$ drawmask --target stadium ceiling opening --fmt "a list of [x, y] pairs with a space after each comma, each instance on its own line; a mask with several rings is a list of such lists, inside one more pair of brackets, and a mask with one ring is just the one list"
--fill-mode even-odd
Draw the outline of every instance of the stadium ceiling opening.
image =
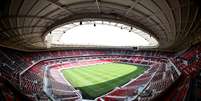
[[126, 47], [126, 48], [130, 47], [151, 48], [156, 48], [160, 45], [156, 39], [146, 32], [135, 27], [120, 23], [108, 21], [99, 21], [95, 20], [97, 21], [79, 21], [64, 25], [53, 30], [48, 33], [45, 38], [46, 44], [48, 48], [53, 47], [122, 47]]

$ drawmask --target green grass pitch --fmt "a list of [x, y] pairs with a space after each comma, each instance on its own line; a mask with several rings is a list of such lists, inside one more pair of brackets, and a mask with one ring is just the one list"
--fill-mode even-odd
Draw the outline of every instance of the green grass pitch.
[[114, 63], [109, 63], [105, 64], [100, 64], [78, 68], [64, 69], [62, 72], [66, 80], [68, 80], [75, 88], [80, 90], [82, 94], [83, 98], [88, 99], [93, 99], [106, 93], [112, 90], [116, 87], [121, 86], [128, 82], [132, 79], [143, 73], [146, 70], [144, 69], [146, 68], [133, 65], [124, 64]]

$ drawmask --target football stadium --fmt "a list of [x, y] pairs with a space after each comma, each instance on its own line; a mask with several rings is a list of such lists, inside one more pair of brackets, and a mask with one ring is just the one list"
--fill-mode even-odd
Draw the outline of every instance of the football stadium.
[[201, 101], [201, 5], [200, 0], [0, 0], [0, 101]]

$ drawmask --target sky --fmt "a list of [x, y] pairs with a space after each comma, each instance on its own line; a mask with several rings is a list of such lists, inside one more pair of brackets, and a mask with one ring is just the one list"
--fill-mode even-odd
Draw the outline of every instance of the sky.
[[133, 32], [129, 32], [129, 31], [125, 29], [121, 29], [118, 27], [113, 26], [109, 25], [98, 24], [97, 23], [95, 28], [93, 24], [87, 24], [89, 25], [84, 24], [86, 25], [81, 25], [73, 28], [65, 32], [65, 35], [64, 33], [59, 41], [64, 44], [72, 45], [94, 45], [113, 46], [148, 46], [149, 44], [149, 42], [137, 34], [136, 34]]

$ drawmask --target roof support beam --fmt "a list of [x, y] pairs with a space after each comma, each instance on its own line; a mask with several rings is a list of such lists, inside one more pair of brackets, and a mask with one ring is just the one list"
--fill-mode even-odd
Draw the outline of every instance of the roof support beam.
[[101, 13], [100, 4], [99, 5], [100, 1], [101, 0], [96, 0], [96, 2], [97, 8], [99, 13]]
[[132, 0], [133, 2], [133, 3], [130, 8], [126, 11], [125, 16], [129, 14], [129, 13], [137, 4], [140, 0]]
[[56, 6], [62, 10], [66, 11], [67, 13], [74, 14], [71, 10], [68, 9], [60, 3], [56, 2], [53, 0], [47, 0], [47, 1]]

